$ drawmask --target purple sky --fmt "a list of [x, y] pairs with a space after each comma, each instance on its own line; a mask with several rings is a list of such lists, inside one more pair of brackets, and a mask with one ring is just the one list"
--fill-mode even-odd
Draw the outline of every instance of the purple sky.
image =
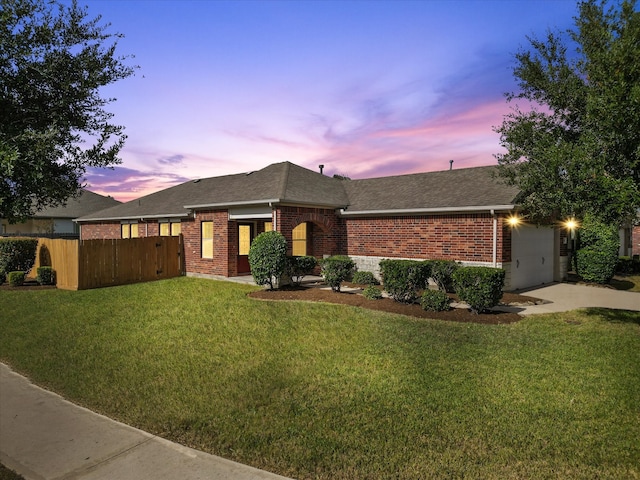
[[492, 154], [500, 152], [499, 137], [491, 128], [500, 124], [509, 107], [502, 93], [516, 89], [512, 73], [514, 53], [527, 45], [526, 35], [544, 36], [549, 28], [569, 29], [577, 12], [575, 0], [506, 0], [334, 1], [110, 0], [79, 0], [89, 6], [89, 17], [100, 15], [113, 26], [108, 30], [126, 35], [119, 43], [119, 54], [133, 54], [140, 68], [135, 76], [104, 89], [103, 95], [118, 98], [106, 108], [115, 114], [114, 122], [125, 126], [128, 139], [120, 155], [124, 162], [113, 169], [90, 169], [86, 178], [89, 189], [126, 201], [193, 178], [216, 176], [259, 169], [276, 162], [287, 161], [315, 170], [324, 163], [325, 173], [360, 178], [448, 169], [451, 158], [456, 168], [497, 163]]

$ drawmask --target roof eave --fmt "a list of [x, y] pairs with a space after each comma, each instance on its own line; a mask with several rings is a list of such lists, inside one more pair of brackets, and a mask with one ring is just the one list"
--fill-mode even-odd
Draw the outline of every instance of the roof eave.
[[196, 210], [205, 209], [226, 208], [236, 206], [264, 205], [271, 205], [275, 203], [278, 203], [282, 200], [278, 199], [262, 199], [258, 200], [239, 201], [229, 202], [223, 202], [206, 204], [186, 205], [184, 207], [185, 209]]
[[142, 220], [148, 219], [171, 218], [185, 218], [189, 217], [189, 212], [177, 214], [168, 214], [146, 215], [137, 215], [117, 216], [111, 217], [89, 218], [76, 218], [72, 220], [77, 223], [87, 222], [110, 221], [129, 220], [133, 220], [137, 219]]
[[516, 208], [517, 205], [509, 204], [503, 205], [493, 205], [471, 206], [447, 207], [423, 208], [397, 209], [371, 210], [350, 211], [347, 209], [340, 209], [340, 216], [372, 216], [405, 215], [428, 214], [451, 213], [473, 213], [488, 212], [490, 213], [502, 211], [510, 211]]

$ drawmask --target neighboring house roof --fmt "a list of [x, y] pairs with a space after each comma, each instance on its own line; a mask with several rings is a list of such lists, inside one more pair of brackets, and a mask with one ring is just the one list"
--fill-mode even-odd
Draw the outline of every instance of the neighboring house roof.
[[122, 203], [109, 196], [100, 195], [85, 189], [82, 189], [78, 197], [69, 198], [65, 204], [54, 207], [48, 207], [35, 213], [32, 217], [50, 219], [54, 218], [65, 219], [73, 219], [81, 216], [88, 215], [101, 210], [117, 205]]
[[338, 209], [344, 214], [402, 213], [412, 211], [446, 211], [496, 208], [511, 209], [518, 189], [497, 182], [490, 174], [496, 167], [481, 167], [360, 180], [347, 180], [330, 177], [287, 162], [270, 165], [260, 170], [253, 172], [194, 180], [76, 219], [80, 222], [105, 220], [180, 217], [188, 217], [190, 210], [197, 209], [284, 204], [305, 205]]

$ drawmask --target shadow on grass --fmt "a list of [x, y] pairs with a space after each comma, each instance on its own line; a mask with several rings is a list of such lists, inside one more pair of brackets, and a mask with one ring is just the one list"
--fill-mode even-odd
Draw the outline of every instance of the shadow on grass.
[[631, 281], [627, 280], [612, 279], [610, 283], [616, 290], [626, 291], [631, 290], [635, 287], [635, 283]]
[[635, 323], [640, 325], [640, 312], [634, 311], [614, 309], [598, 308], [588, 308], [584, 310], [587, 315], [592, 316], [598, 316], [609, 322], [626, 323]]

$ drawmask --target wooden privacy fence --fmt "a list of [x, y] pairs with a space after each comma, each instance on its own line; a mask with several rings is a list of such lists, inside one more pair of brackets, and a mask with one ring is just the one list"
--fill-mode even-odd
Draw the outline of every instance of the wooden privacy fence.
[[56, 273], [56, 286], [61, 289], [79, 290], [126, 284], [170, 278], [182, 275], [182, 236], [174, 237], [153, 237], [125, 239], [73, 240], [40, 238], [33, 273], [40, 266], [51, 266]]

